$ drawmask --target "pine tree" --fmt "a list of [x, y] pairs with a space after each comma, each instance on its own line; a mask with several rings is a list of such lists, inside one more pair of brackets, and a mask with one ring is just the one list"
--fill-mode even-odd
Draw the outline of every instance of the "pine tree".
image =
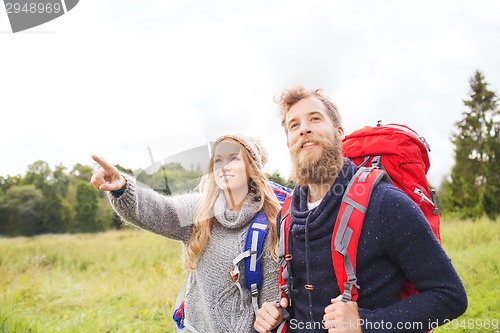
[[455, 164], [452, 170], [449, 188], [451, 197], [448, 198], [454, 210], [464, 217], [476, 218], [485, 214], [494, 220], [500, 212], [500, 208], [498, 204], [498, 200], [500, 193], [499, 185], [500, 165], [496, 159], [499, 152], [499, 118], [498, 99], [495, 93], [488, 89], [488, 84], [481, 72], [477, 71], [470, 80], [470, 98], [463, 101], [467, 109], [463, 114], [463, 119], [455, 123], [458, 131], [452, 137], [452, 141], [455, 146]]

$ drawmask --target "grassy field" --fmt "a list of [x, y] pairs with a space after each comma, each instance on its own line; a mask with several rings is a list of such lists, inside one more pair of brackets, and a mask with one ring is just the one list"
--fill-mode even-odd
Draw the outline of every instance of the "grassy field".
[[[90, 235], [51, 235], [27, 238], [0, 239], [0, 333], [25, 332], [49, 333], [54, 332], [172, 332], [171, 311], [184, 277], [180, 257], [182, 244], [144, 232], [129, 230]], [[444, 246], [464, 281], [469, 297], [469, 307], [465, 315], [443, 327], [438, 332], [499, 332], [498, 323], [500, 311], [500, 224], [483, 220], [475, 222], [463, 221], [442, 221], [442, 235]]]
[[435, 331], [436, 332], [500, 332], [500, 221], [494, 222], [484, 220], [473, 222], [467, 221], [449, 221], [443, 220], [441, 231], [443, 245], [464, 283], [469, 299], [469, 305], [465, 314], [459, 318]]
[[178, 292], [183, 282], [183, 272], [180, 259], [182, 244], [149, 233], [137, 231], [121, 231], [92, 235], [88, 234], [59, 236], [53, 235], [30, 238], [0, 239], [0, 332], [164, 332], [172, 327], [171, 312]]

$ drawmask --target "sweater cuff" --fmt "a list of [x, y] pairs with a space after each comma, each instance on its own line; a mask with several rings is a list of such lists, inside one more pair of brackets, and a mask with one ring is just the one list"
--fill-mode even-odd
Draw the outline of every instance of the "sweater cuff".
[[124, 185], [126, 186], [122, 186], [124, 187], [120, 189], [115, 191], [111, 191], [111, 193], [115, 198], [119, 198], [123, 193], [127, 187], [127, 185]]
[[124, 187], [118, 190], [110, 191], [114, 198], [119, 198], [125, 191], [127, 187], [127, 182]]
[[125, 191], [127, 187], [128, 182], [126, 176], [122, 174], [121, 176], [124, 180], [125, 178], [125, 184], [122, 188], [118, 190], [114, 190], [110, 191], [110, 192], [114, 198], [119, 198]]
[[122, 174], [126, 181], [125, 187], [119, 190], [115, 191], [108, 191], [108, 198], [113, 206], [122, 207], [128, 207], [134, 205], [135, 199], [135, 194], [136, 188], [135, 179], [132, 175]]

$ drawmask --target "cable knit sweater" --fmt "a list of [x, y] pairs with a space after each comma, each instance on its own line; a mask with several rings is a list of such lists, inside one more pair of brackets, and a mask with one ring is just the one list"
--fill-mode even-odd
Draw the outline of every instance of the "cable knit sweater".
[[[404, 193], [388, 183], [381, 182], [374, 189], [367, 211], [359, 241], [357, 256], [357, 277], [360, 288], [358, 302], [360, 317], [363, 321], [363, 332], [424, 332], [429, 325], [443, 324], [444, 320], [451, 320], [461, 315], [467, 307], [467, 297], [460, 279], [444, 251], [435, 238], [421, 211]], [[293, 196], [289, 249], [294, 258], [290, 261], [292, 290], [291, 297], [292, 301], [290, 326], [292, 332], [327, 332], [320, 327], [326, 305], [340, 294], [334, 273], [331, 255], [331, 241], [335, 222], [344, 190], [356, 170], [356, 166], [347, 160], [344, 167], [330, 190], [317, 208], [308, 211], [308, 187], [295, 188]], [[421, 293], [401, 301], [400, 296], [401, 284], [406, 275]], [[413, 325], [413, 329], [398, 329], [399, 324]], [[314, 290], [305, 290], [305, 284], [313, 284]]]
[[[221, 191], [212, 210], [217, 222], [213, 227], [210, 239], [205, 251], [200, 258], [197, 270], [188, 275], [189, 279], [186, 290], [185, 311], [185, 320], [198, 331], [203, 333], [208, 332], [218, 333], [229, 332], [253, 332], [254, 313], [250, 293], [245, 287], [242, 279], [242, 295], [231, 278], [232, 260], [243, 251], [246, 235], [250, 221], [258, 212], [258, 200], [254, 194], [249, 193], [240, 212], [234, 212], [227, 209], [224, 196]], [[195, 210], [201, 198], [201, 193], [195, 193], [169, 197], [160, 194], [137, 183], [133, 177], [124, 174], [127, 184], [124, 193], [116, 197], [110, 194], [108, 196], [113, 207], [122, 219], [141, 228], [169, 238], [187, 242], [191, 233]], [[259, 306], [264, 302], [275, 300], [277, 295], [278, 265], [265, 249], [261, 261], [263, 282], [259, 298]], [[263, 248], [268, 249], [268, 236]], [[244, 274], [242, 266], [239, 274]]]

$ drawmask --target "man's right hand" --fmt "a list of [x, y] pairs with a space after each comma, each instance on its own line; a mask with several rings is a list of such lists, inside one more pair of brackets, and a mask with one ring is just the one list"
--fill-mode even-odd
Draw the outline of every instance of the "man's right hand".
[[269, 333], [280, 324], [283, 320], [283, 315], [282, 308], [286, 308], [288, 304], [286, 297], [281, 300], [281, 305], [279, 308], [275, 302], [268, 302], [264, 303], [257, 313], [256, 318], [254, 325], [255, 330], [260, 333]]
[[99, 190], [104, 191], [114, 191], [119, 190], [125, 187], [126, 181], [119, 171], [114, 165], [110, 164], [103, 159], [92, 154], [92, 157], [100, 166], [93, 174], [90, 182], [93, 187]]

